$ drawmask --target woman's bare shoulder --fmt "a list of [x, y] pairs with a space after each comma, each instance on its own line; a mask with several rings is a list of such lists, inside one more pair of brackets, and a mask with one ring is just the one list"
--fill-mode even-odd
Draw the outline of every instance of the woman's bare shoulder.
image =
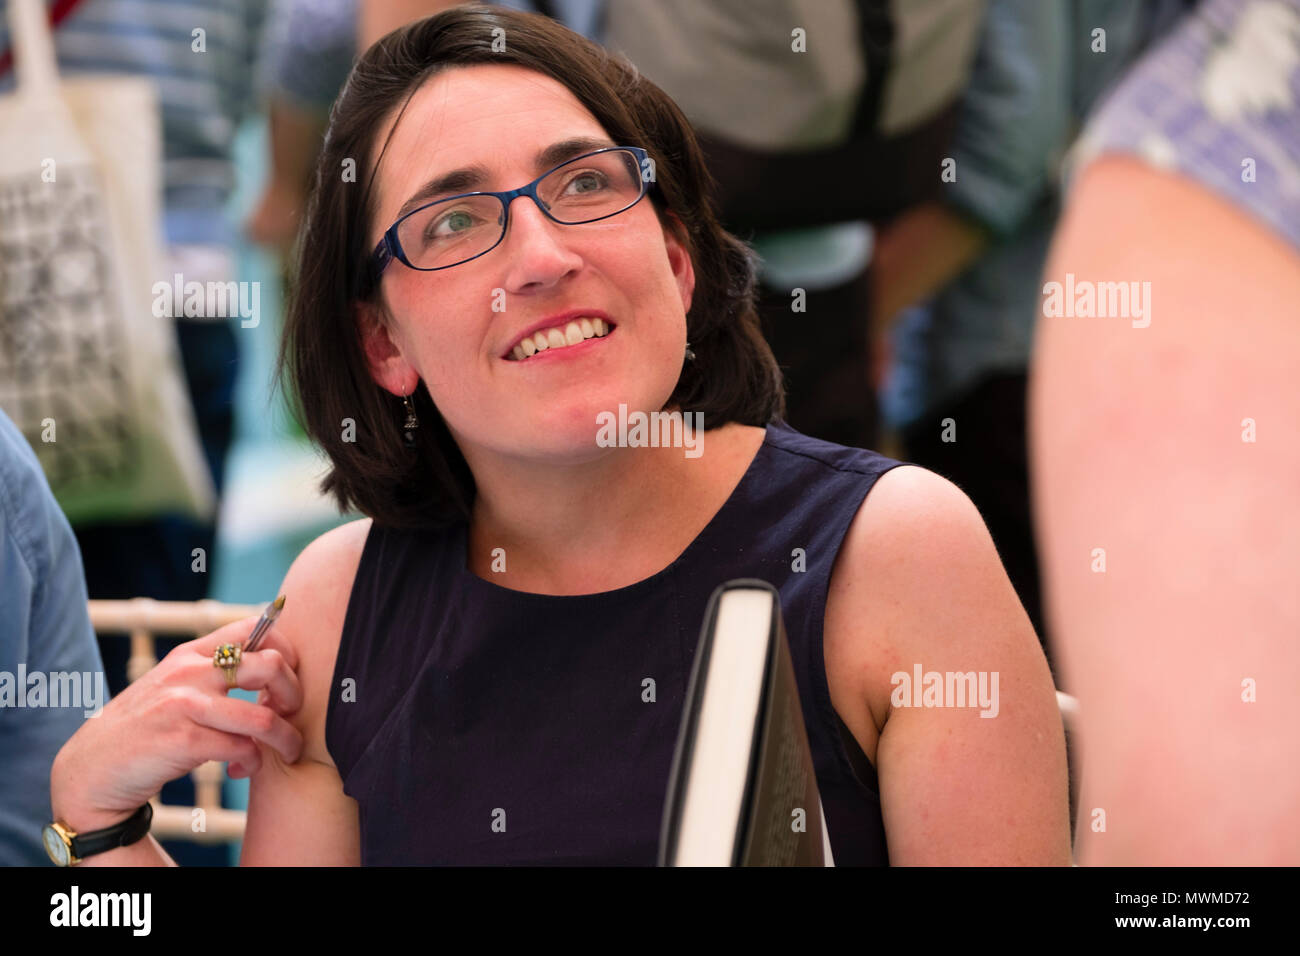
[[957, 627], [947, 617], [951, 601], [978, 611], [976, 617], [1013, 631], [1026, 653], [1037, 650], [1034, 634], [1005, 573], [986, 525], [969, 497], [956, 485], [929, 469], [906, 464], [883, 473], [862, 502], [836, 558], [828, 594], [827, 653], [837, 652], [863, 679], [874, 725], [881, 730], [890, 713], [891, 675], [898, 670], [910, 671], [913, 662], [973, 651], [974, 634], [969, 627]]
[[[959, 487], [934, 472], [912, 465], [893, 468], [879, 478], [862, 503], [836, 559], [827, 601], [826, 642], [829, 682], [841, 677], [842, 717], [865, 745], [874, 744], [891, 863], [924, 865], [983, 864], [993, 865], [1066, 864], [1070, 861], [1068, 794], [1064, 738], [1051, 673], [1031, 624], [1001, 564], [992, 539], [976, 507]], [[919, 668], [929, 681], [936, 673], [948, 696], [918, 707], [915, 696], [894, 694]], [[979, 691], [967, 695], [956, 680], [977, 680]]]
[[291, 720], [304, 735], [303, 758], [334, 766], [325, 747], [324, 728], [332, 677], [353, 584], [372, 521], [369, 517], [346, 523], [319, 536], [303, 549], [287, 572], [281, 591], [287, 598], [276, 627], [293, 646], [299, 657], [298, 675], [304, 691], [303, 709]]

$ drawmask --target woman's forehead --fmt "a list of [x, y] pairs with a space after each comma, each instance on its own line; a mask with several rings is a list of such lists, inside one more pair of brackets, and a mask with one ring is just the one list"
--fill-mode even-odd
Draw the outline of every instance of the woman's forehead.
[[[555, 141], [579, 137], [609, 139], [598, 121], [560, 81], [517, 65], [478, 64], [450, 69], [429, 79], [412, 96], [404, 111], [397, 106], [381, 125], [372, 149], [379, 164], [376, 176], [377, 206], [386, 225], [409, 195], [430, 178], [477, 164], [507, 176], [510, 169], [531, 169], [534, 156]], [[511, 188], [523, 184], [511, 182], [495, 188]]]

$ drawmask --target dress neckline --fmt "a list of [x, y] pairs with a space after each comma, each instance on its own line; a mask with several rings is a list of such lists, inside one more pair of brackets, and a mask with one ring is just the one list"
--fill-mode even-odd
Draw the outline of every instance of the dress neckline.
[[704, 527], [675, 559], [659, 571], [634, 583], [613, 590], [572, 595], [558, 595], [524, 591], [502, 586], [475, 574], [468, 568], [468, 522], [460, 522], [456, 525], [453, 550], [459, 582], [467, 587], [477, 588], [497, 600], [511, 600], [536, 603], [568, 602], [574, 605], [594, 606], [606, 602], [620, 602], [654, 589], [704, 547], [707, 539], [713, 535], [725, 517], [745, 500], [771, 442], [773, 425], [765, 426], [764, 438], [740, 479], [727, 498]]

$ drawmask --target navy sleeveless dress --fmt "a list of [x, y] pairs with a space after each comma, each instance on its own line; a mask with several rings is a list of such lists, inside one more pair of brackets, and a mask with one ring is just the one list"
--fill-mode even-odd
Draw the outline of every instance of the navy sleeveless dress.
[[[743, 577], [766, 579], [778, 589], [835, 864], [884, 866], [888, 860], [875, 771], [832, 707], [823, 661], [822, 630], [830, 570], [848, 527], [876, 479], [899, 462], [869, 451], [829, 444], [774, 422], [740, 483], [708, 525], [672, 564], [649, 578], [618, 590], [577, 596], [536, 595], [493, 584], [466, 569], [466, 525], [443, 531], [413, 531], [371, 525], [345, 616], [326, 721], [326, 743], [348, 794], [358, 802], [362, 865], [655, 865], [671, 761], [706, 603], [717, 584]], [[644, 678], [653, 678], [654, 701], [645, 700]]]

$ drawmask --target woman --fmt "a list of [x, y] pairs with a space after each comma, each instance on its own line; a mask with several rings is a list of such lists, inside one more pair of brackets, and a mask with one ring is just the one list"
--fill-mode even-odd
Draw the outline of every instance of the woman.
[[[258, 704], [227, 699], [213, 649], [248, 636], [252, 621], [231, 625], [179, 649], [112, 703], [64, 748], [51, 776], [55, 808], [75, 830], [121, 821], [167, 779], [211, 758], [252, 779], [243, 864], [548, 863], [652, 864], [684, 691], [707, 596], [725, 579], [763, 576], [779, 588], [836, 863], [1069, 864], [1070, 854], [1063, 733], [1048, 667], [977, 512], [960, 490], [930, 472], [799, 435], [781, 423], [780, 374], [756, 326], [751, 252], [719, 227], [705, 198], [709, 182], [690, 128], [673, 103], [626, 64], [546, 18], [463, 6], [392, 33], [362, 56], [334, 109], [300, 250], [299, 290], [288, 313], [283, 353], [308, 429], [334, 462], [323, 487], [369, 516], [323, 535], [296, 559], [281, 589], [288, 599], [268, 649], [249, 653], [237, 669], [238, 686], [263, 691]], [[698, 456], [685, 447], [602, 446], [596, 422], [621, 409], [704, 416]], [[1003, 693], [995, 708], [917, 706], [894, 689], [915, 670], [996, 674]], [[168, 863], [150, 837], [86, 862]], [[535, 191], [499, 199], [463, 195], [530, 184]]]

